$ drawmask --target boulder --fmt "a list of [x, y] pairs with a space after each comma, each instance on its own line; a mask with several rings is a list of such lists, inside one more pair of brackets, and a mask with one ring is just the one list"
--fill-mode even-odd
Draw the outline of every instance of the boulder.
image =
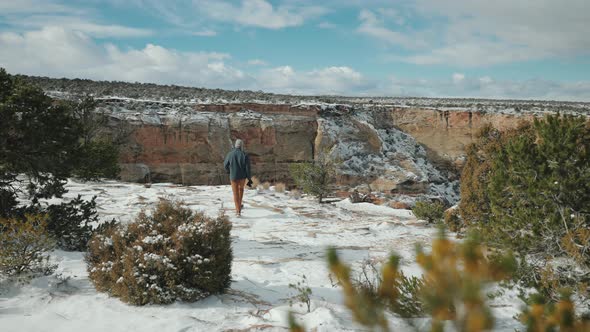
[[429, 184], [426, 182], [419, 182], [412, 179], [407, 179], [397, 184], [397, 186], [391, 190], [391, 194], [424, 194], [428, 192]]
[[406, 202], [392, 201], [394, 202], [390, 202], [389, 205], [391, 208], [398, 209], [402, 209], [411, 210], [411, 206], [407, 203]]
[[349, 198], [352, 203], [359, 203], [363, 202], [370, 203], [375, 203], [377, 200], [376, 196], [370, 193], [365, 193], [367, 194], [361, 193], [355, 189], [350, 193]]

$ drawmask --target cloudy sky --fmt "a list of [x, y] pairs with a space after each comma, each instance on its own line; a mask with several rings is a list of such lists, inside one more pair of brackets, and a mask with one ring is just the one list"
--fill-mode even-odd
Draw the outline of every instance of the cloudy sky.
[[590, 101], [590, 1], [586, 0], [273, 0], [195, 0], [189, 1], [125, 0], [0, 0], [0, 65], [10, 72], [43, 76], [148, 82], [217, 88], [260, 90], [283, 93], [403, 96], [511, 98]]

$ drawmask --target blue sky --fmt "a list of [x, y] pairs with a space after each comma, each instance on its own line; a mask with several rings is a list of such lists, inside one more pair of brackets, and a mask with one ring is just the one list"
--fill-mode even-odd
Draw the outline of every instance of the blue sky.
[[498, 0], [494, 1], [466, 0], [323, 0], [203, 0], [181, 1], [137, 0], [0, 0], [0, 65], [10, 72], [47, 76], [148, 82], [217, 88], [261, 90], [281, 93], [404, 96], [510, 98], [590, 101], [590, 3], [586, 0]]

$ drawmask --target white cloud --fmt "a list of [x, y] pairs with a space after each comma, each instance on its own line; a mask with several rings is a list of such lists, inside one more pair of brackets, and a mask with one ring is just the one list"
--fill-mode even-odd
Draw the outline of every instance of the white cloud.
[[241, 71], [225, 64], [224, 61], [230, 57], [226, 54], [198, 52], [181, 52], [169, 49], [157, 45], [149, 44], [143, 49], [123, 51], [111, 44], [106, 47], [106, 57], [110, 62], [97, 69], [101, 72], [93, 73], [105, 79], [115, 76], [119, 79], [127, 81], [154, 82], [169, 84], [197, 85], [199, 86], [210, 85], [214, 87], [229, 86], [237, 86], [245, 78], [245, 74]]
[[590, 81], [568, 82], [563, 82], [535, 79], [520, 81], [504, 80], [498, 81], [488, 76], [474, 78], [460, 74], [456, 76], [454, 74], [450, 79], [444, 80], [406, 79], [391, 78], [380, 87], [380, 95], [431, 97], [487, 98], [496, 99], [528, 99], [549, 100], [582, 101], [590, 102]]
[[81, 32], [93, 37], [102, 38], [116, 37], [119, 38], [150, 36], [153, 32], [149, 29], [144, 29], [100, 22], [93, 17], [92, 11], [76, 7], [63, 5], [51, 0], [42, 1], [38, 0], [0, 1], [0, 21], [14, 31], [28, 31], [32, 29], [39, 29], [50, 26], [58, 27], [77, 32]]
[[[590, 20], [590, 12], [587, 0], [571, 0], [564, 2], [549, 0], [509, 0], [487, 1], [459, 0], [419, 0], [415, 1], [401, 1], [389, 7], [372, 11], [362, 10], [358, 31], [393, 46], [402, 46], [410, 55], [391, 54], [386, 58], [421, 65], [449, 65], [461, 67], [477, 67], [533, 60], [572, 58], [590, 55], [590, 40], [587, 36], [588, 32], [587, 24]], [[413, 22], [426, 22], [425, 27], [414, 30], [404, 27], [409, 15]], [[393, 23], [398, 25], [392, 28]]]
[[266, 66], [267, 64], [268, 63], [263, 60], [259, 59], [252, 59], [247, 61], [247, 64], [251, 66]]
[[265, 0], [242, 0], [240, 5], [235, 5], [230, 2], [219, 0], [199, 0], [194, 2], [194, 4], [197, 10], [212, 19], [223, 22], [231, 22], [240, 25], [271, 29], [278, 29], [303, 25], [306, 20], [323, 15], [327, 11], [323, 8], [318, 6], [306, 6], [302, 7], [284, 6], [274, 6]]
[[71, 70], [84, 69], [86, 64], [101, 64], [103, 61], [101, 49], [95, 45], [91, 38], [82, 33], [67, 31], [61, 28], [49, 27], [38, 31], [27, 32], [22, 34], [12, 33], [0, 33], [0, 47], [3, 51], [0, 55], [0, 63], [11, 71], [22, 73], [55, 74]]
[[[290, 66], [263, 68], [256, 72], [248, 73], [229, 64], [231, 58], [229, 54], [210, 52], [183, 52], [148, 43], [144, 48], [120, 48], [112, 44], [98, 44], [85, 33], [56, 27], [48, 27], [39, 30], [22, 33], [0, 33], [0, 64], [12, 73], [17, 73], [55, 77], [86, 78], [100, 80], [114, 80], [176, 84], [214, 88], [263, 90], [273, 92], [305, 94], [362, 94], [374, 85], [361, 74], [347, 66], [321, 68], [308, 71], [297, 71]], [[249, 65], [267, 65], [264, 61], [254, 58]]]
[[106, 0], [117, 5], [127, 9], [130, 7], [134, 10], [139, 10], [145, 13], [149, 13], [154, 19], [163, 20], [172, 25], [177, 27], [191, 30], [201, 25], [198, 24], [202, 21], [202, 15], [199, 13], [195, 13], [191, 1], [173, 1], [151, 0]]
[[[359, 15], [360, 25], [357, 29], [358, 32], [376, 39], [392, 46], [400, 46], [404, 48], [411, 49], [421, 48], [428, 46], [422, 35], [414, 32], [410, 33], [401, 30], [397, 31], [392, 30], [385, 27], [384, 20], [373, 12], [369, 10], [363, 9]], [[387, 13], [387, 15], [392, 15], [392, 13]]]
[[121, 49], [111, 44], [98, 44], [87, 35], [83, 33], [55, 27], [48, 27], [41, 30], [28, 32], [22, 34], [12, 33], [0, 33], [0, 62], [9, 72], [58, 77], [86, 78], [102, 80], [115, 80], [149, 82], [168, 84], [180, 84], [196, 86], [239, 88], [247, 76], [244, 72], [225, 63], [229, 58], [228, 54], [209, 52], [182, 52], [147, 43], [143, 49]]
[[52, 1], [34, 0], [20, 0], [16, 1], [12, 0], [4, 0], [0, 2], [0, 15], [18, 14], [47, 13], [59, 13], [78, 14], [84, 12], [82, 10], [72, 8], [72, 7], [50, 2]]
[[501, 43], [509, 45], [518, 45], [554, 55], [569, 55], [581, 52], [587, 54], [590, 50], [590, 41], [587, 37], [587, 23], [590, 19], [590, 13], [587, 0], [570, 0], [563, 2], [548, 0], [537, 0], [533, 1], [519, 0], [499, 0], [492, 2], [464, 0], [450, 0], [443, 3], [436, 0], [418, 0], [416, 6], [418, 10], [429, 15], [441, 15], [449, 19], [448, 36], [449, 42], [458, 41], [455, 39], [472, 40], [477, 41], [479, 35], [487, 40], [496, 40]]
[[464, 67], [474, 67], [507, 63], [518, 61], [524, 61], [543, 58], [548, 54], [520, 46], [512, 46], [497, 42], [483, 41], [472, 41], [465, 43], [452, 44], [439, 48], [435, 48], [427, 52], [406, 56], [396, 56], [391, 58], [401, 61], [421, 65], [450, 65]]
[[484, 76], [479, 78], [479, 82], [484, 85], [493, 83], [493, 79], [491, 77], [487, 76]]
[[455, 73], [452, 75], [452, 79], [455, 84], [461, 83], [465, 79], [465, 75], [460, 73]]
[[333, 23], [325, 21], [324, 22], [320, 22], [317, 26], [318, 28], [325, 29], [333, 29], [337, 28], [337, 25]]
[[264, 64], [262, 60], [252, 58], [248, 72], [232, 64], [230, 54], [211, 52], [184, 52], [149, 43], [143, 48], [123, 48], [110, 44], [101, 44], [84, 32], [55, 27], [47, 27], [39, 30], [22, 33], [0, 32], [0, 66], [5, 67], [9, 72], [44, 76], [149, 82], [165, 84], [176, 84], [214, 88], [263, 90], [270, 92], [315, 95], [321, 94], [450, 97], [524, 98], [531, 99], [549, 99], [583, 101], [590, 101], [590, 81], [568, 82], [558, 82], [538, 79], [522, 81], [496, 80], [490, 76], [469, 77], [463, 73], [456, 72], [444, 80], [404, 79], [374, 80], [348, 66], [332, 66], [304, 71], [289, 66], [273, 67], [255, 67]]
[[152, 30], [129, 27], [118, 25], [93, 23], [91, 20], [84, 20], [80, 18], [69, 16], [33, 15], [35, 16], [28, 16], [25, 20], [15, 18], [7, 20], [7, 23], [24, 28], [28, 30], [33, 29], [38, 29], [50, 26], [53, 26], [77, 32], [81, 32], [93, 37], [103, 38], [112, 37], [117, 37], [121, 38], [128, 37], [142, 37], [149, 36], [153, 34]]
[[205, 30], [203, 30], [192, 32], [191, 35], [202, 37], [209, 37], [216, 36], [217, 34], [217, 32], [213, 30], [207, 29]]
[[310, 95], [320, 95], [324, 94], [329, 95], [362, 95], [376, 87], [375, 83], [365, 77], [360, 73], [349, 67], [344, 66], [334, 67], [329, 67], [307, 71], [298, 72], [289, 66], [282, 66], [261, 71], [258, 76], [259, 87], [266, 91]]
[[396, 9], [392, 8], [380, 8], [376, 10], [384, 17], [389, 20], [392, 20], [395, 24], [399, 25], [403, 25], [407, 22], [406, 21], [405, 17]]

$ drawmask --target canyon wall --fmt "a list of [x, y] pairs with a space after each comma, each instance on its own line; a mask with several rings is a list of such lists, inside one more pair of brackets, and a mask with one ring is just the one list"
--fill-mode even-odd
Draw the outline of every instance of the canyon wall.
[[443, 197], [450, 202], [458, 200], [458, 170], [462, 165], [465, 146], [472, 142], [477, 131], [487, 123], [501, 129], [513, 128], [521, 121], [530, 121], [532, 117], [558, 113], [590, 117], [590, 103], [534, 100], [508, 100], [445, 98], [315, 96], [286, 95], [242, 90], [236, 91], [151, 84], [61, 79], [27, 76], [18, 76], [23, 80], [39, 86], [50, 96], [57, 99], [78, 100], [85, 95], [92, 95], [99, 103], [98, 111], [109, 116], [110, 125], [105, 129], [124, 142], [121, 155], [121, 178], [126, 181], [144, 181], [215, 185], [229, 183], [221, 162], [236, 138], [243, 139], [253, 162], [253, 173], [263, 181], [290, 182], [289, 164], [311, 161], [321, 153], [328, 153], [337, 164], [337, 183], [346, 189], [356, 187], [393, 193], [424, 194]]
[[413, 136], [416, 140], [441, 157], [453, 161], [458, 159], [464, 154], [465, 146], [472, 142], [476, 133], [486, 124], [490, 124], [501, 130], [513, 129], [522, 121], [531, 121], [536, 116], [530, 113], [520, 114], [487, 113], [468, 111], [446, 111], [430, 109], [410, 108], [393, 108], [391, 112], [393, 125]]
[[122, 180], [137, 182], [144, 181], [215, 185], [227, 184], [229, 180], [222, 165], [225, 154], [230, 150], [235, 139], [243, 139], [252, 161], [254, 175], [265, 181], [290, 183], [289, 164], [313, 160], [318, 153], [329, 153], [334, 160], [338, 160], [338, 184], [347, 187], [366, 185], [372, 189], [387, 192], [400, 190], [402, 183], [405, 191], [449, 197], [449, 201], [455, 200], [458, 187], [456, 169], [441, 161], [460, 161], [465, 146], [471, 142], [477, 130], [488, 123], [502, 129], [513, 128], [520, 121], [530, 121], [533, 115], [500, 114], [463, 111], [442, 111], [430, 109], [391, 107], [368, 108], [337, 105], [237, 104], [215, 104], [194, 105], [187, 109], [179, 109], [172, 105], [135, 105], [133, 110], [103, 102], [102, 110], [110, 112], [111, 129], [116, 130], [126, 127], [129, 133], [121, 154]]
[[113, 128], [126, 126], [129, 132], [127, 143], [123, 146], [121, 154], [121, 180], [139, 182], [145, 181], [216, 185], [228, 183], [228, 178], [223, 167], [223, 161], [226, 153], [231, 150], [233, 141], [238, 138], [244, 141], [257, 175], [262, 178], [274, 181], [286, 181], [288, 177], [288, 163], [313, 160], [315, 139], [317, 130], [317, 122], [314, 110], [291, 110], [279, 107], [275, 109], [252, 111], [257, 107], [240, 107], [235, 109], [226, 105], [208, 105], [191, 114], [157, 113], [148, 114], [125, 112], [111, 113], [111, 124]]

